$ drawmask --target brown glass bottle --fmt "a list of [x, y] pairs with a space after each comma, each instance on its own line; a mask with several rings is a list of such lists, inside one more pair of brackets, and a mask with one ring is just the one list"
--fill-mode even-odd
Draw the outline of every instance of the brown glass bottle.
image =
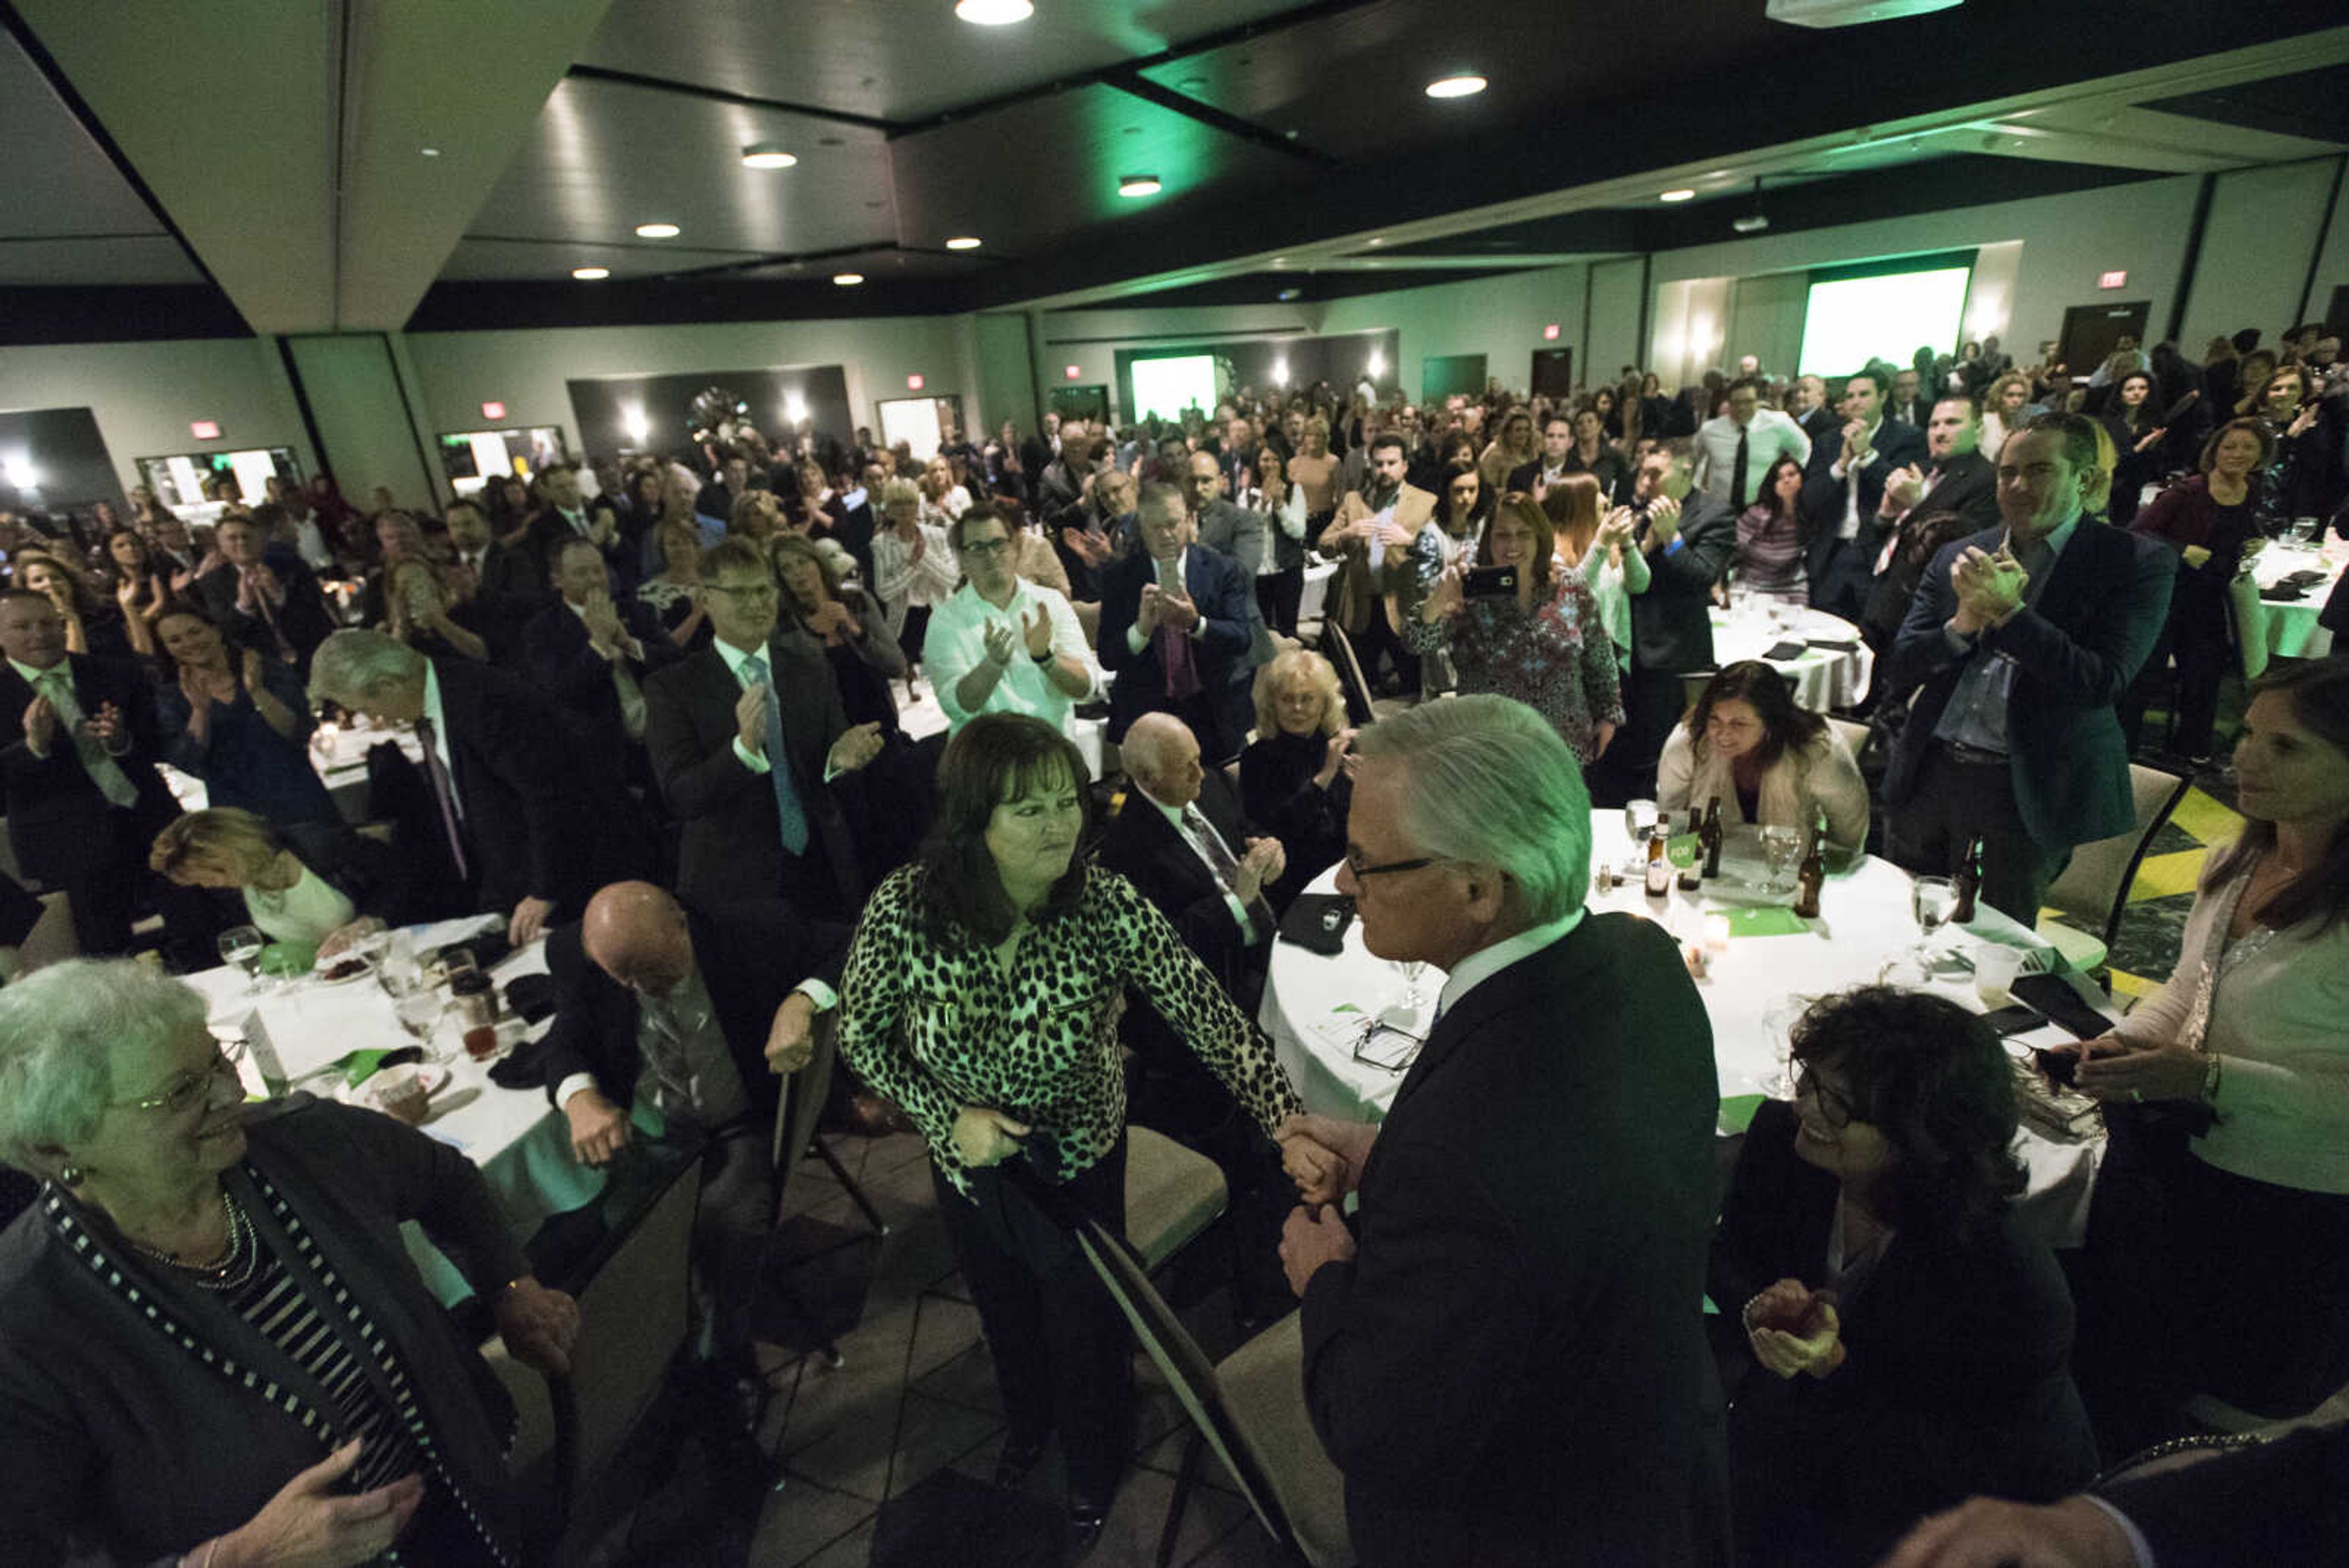
[[1720, 874], [1724, 835], [1721, 815], [1721, 797], [1715, 794], [1710, 800], [1700, 831], [1700, 840], [1702, 856], [1702, 876], [1707, 878], [1717, 877]]
[[1811, 829], [1806, 853], [1799, 866], [1797, 896], [1792, 912], [1804, 919], [1816, 919], [1820, 912], [1820, 898], [1826, 874], [1824, 848], [1826, 831], [1824, 822], [1815, 821]]
[[1650, 836], [1644, 882], [1645, 893], [1651, 898], [1661, 898], [1669, 896], [1672, 881], [1672, 868], [1667, 855], [1668, 826], [1661, 820]]
[[1982, 878], [1982, 862], [1984, 846], [1983, 838], [1977, 835], [1970, 842], [1954, 877], [1956, 901], [1950, 919], [1951, 924], [1965, 925], [1974, 920], [1977, 913], [1977, 902]]

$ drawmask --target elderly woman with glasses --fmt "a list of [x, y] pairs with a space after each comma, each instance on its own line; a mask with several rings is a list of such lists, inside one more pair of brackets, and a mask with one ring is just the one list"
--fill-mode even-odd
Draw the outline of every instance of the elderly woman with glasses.
[[518, 1558], [503, 1455], [512, 1414], [485, 1366], [418, 1277], [398, 1234], [401, 1222], [416, 1219], [488, 1301], [509, 1350], [542, 1369], [566, 1373], [578, 1323], [574, 1303], [533, 1279], [476, 1168], [453, 1149], [383, 1116], [301, 1096], [253, 1108], [207, 1026], [201, 995], [131, 961], [59, 963], [0, 993], [0, 1156], [43, 1179], [41, 1197], [0, 1236], [0, 1502], [14, 1561], [335, 1565], [372, 1562], [396, 1545], [402, 1562], [507, 1565]]

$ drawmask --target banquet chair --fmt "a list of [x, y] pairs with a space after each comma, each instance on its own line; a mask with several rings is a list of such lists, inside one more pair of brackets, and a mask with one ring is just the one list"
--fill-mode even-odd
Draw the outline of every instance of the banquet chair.
[[2189, 777], [2134, 762], [2130, 768], [2136, 822], [2130, 831], [2078, 846], [2063, 872], [2050, 887], [2043, 901], [2051, 909], [2091, 924], [2088, 931], [2042, 912], [2036, 934], [2084, 974], [2105, 963], [2123, 917], [2131, 886], [2151, 843], [2182, 799], [2191, 782]]
[[690, 1329], [689, 1247], [702, 1177], [702, 1161], [698, 1155], [680, 1160], [650, 1197], [605, 1244], [575, 1294], [581, 1324], [571, 1355], [578, 1373], [550, 1377], [559, 1520], [572, 1520], [618, 1452], [630, 1431], [657, 1397]]
[[1869, 725], [1858, 722], [1829, 716], [1826, 721], [1833, 732], [1844, 742], [1856, 763], [1864, 757], [1872, 734]]
[[1350, 724], [1359, 727], [1372, 722], [1371, 691], [1347, 632], [1335, 620], [1326, 620], [1322, 637], [1323, 649], [1337, 674]]
[[[811, 1152], [821, 1158], [878, 1235], [887, 1235], [889, 1227], [815, 1129], [837, 1062], [836, 1016], [830, 1012], [818, 1016], [812, 1030], [813, 1050], [808, 1064], [781, 1079], [771, 1155], [779, 1201], [787, 1195], [791, 1178], [801, 1160]], [[762, 1283], [771, 1282], [799, 1322], [820, 1334], [819, 1321], [797, 1289], [789, 1272], [771, 1269], [778, 1230], [770, 1228], [762, 1251], [759, 1273]], [[832, 1336], [823, 1334], [814, 1346], [827, 1366], [837, 1369], [844, 1360]], [[761, 1396], [761, 1417], [764, 1415], [771, 1390]]]
[[1126, 1240], [1153, 1275], [1171, 1258], [1225, 1213], [1229, 1198], [1226, 1178], [1215, 1161], [1158, 1132], [1138, 1124], [1129, 1124], [1125, 1181]]

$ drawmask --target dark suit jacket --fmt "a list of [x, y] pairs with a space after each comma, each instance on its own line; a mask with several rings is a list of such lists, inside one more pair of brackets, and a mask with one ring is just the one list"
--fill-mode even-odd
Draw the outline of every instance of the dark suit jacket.
[[[1901, 1230], [1871, 1271], [1837, 1306], [1847, 1362], [1826, 1378], [1782, 1381], [1757, 1367], [1731, 1407], [1732, 1461], [1741, 1480], [1741, 1530], [1816, 1536], [1811, 1543], [1785, 1541], [1804, 1562], [1872, 1563], [1917, 1519], [1979, 1492], [2045, 1502], [2084, 1485], [2098, 1468], [2095, 1447], [2068, 1368], [2075, 1314], [2064, 1277], [2048, 1248], [2005, 1217], [1965, 1240]], [[1713, 1247], [1709, 1294], [1731, 1324], [1754, 1295], [1783, 1277], [1821, 1289], [1839, 1183], [1795, 1154], [1795, 1114], [1785, 1102], [1765, 1101], [1744, 1137]]]
[[132, 810], [115, 808], [100, 792], [79, 760], [73, 738], [59, 722], [45, 759], [36, 757], [24, 740], [23, 719], [36, 694], [9, 662], [0, 659], [0, 778], [11, 841], [22, 875], [55, 888], [113, 867], [127, 875], [142, 873], [152, 836], [181, 811], [153, 766], [162, 752], [148, 681], [135, 665], [67, 654], [77, 700], [88, 717], [109, 701], [122, 714], [131, 738], [129, 752], [116, 760], [138, 793]]
[[1487, 978], [1445, 1012], [1399, 1089], [1360, 1180], [1359, 1256], [1316, 1271], [1300, 1303], [1306, 1403], [1330, 1456], [1345, 1473], [1350, 1537], [1365, 1564], [1718, 1564], [1727, 1557], [1720, 1397], [1700, 1312], [1713, 1214], [1716, 1077], [1708, 1018], [1670, 936], [1647, 920], [1600, 913], [1550, 946]]
[[[1808, 566], [1812, 582], [1818, 585], [1826, 573], [1844, 517], [1849, 475], [1838, 480], [1830, 471], [1842, 453], [1839, 423], [1823, 439], [1816, 439], [1797, 504], [1810, 534]], [[1914, 462], [1922, 468], [1929, 461], [1925, 434], [1914, 427], [1887, 418], [1874, 434], [1874, 459], [1857, 472], [1859, 530], [1852, 547], [1870, 565], [1880, 549], [1887, 526], [1876, 517], [1887, 477], [1892, 471]]]
[[[1979, 639], [1973, 657], [2010, 656], [2019, 664], [2006, 711], [2014, 788], [2023, 822], [2037, 840], [2048, 846], [2074, 846], [2127, 831], [2135, 820], [2127, 746], [2113, 706], [2147, 658], [2165, 625], [2178, 558], [2167, 546], [2083, 518], [2035, 603]], [[1949, 649], [1943, 628], [1957, 607], [1950, 565], [1968, 545], [1995, 552], [2004, 533], [1996, 528], [1951, 544], [1929, 563], [1880, 677], [1891, 700], [1921, 686], [1887, 770], [1883, 798], [1896, 807], [1912, 794], [1926, 749], [1968, 662]]]
[[[656, 776], [672, 814], [682, 823], [678, 889], [682, 895], [707, 907], [778, 898], [783, 890], [781, 841], [771, 778], [746, 768], [734, 753], [735, 707], [742, 691], [715, 646], [707, 646], [657, 672], [647, 681], [647, 744]], [[774, 764], [789, 766], [811, 829], [810, 854], [823, 856], [843, 909], [854, 910], [863, 894], [863, 877], [844, 815], [823, 779], [828, 750], [847, 726], [835, 682], [821, 653], [804, 638], [780, 635], [771, 640], [766, 654], [781, 708], [787, 755]]]
[[[1632, 659], [1634, 670], [1676, 672], [1707, 670], [1714, 664], [1710, 614], [1712, 587], [1727, 572], [1736, 547], [1736, 520], [1725, 502], [1693, 489], [1682, 499], [1679, 524], [1681, 548], [1656, 552], [1646, 557], [1652, 575], [1649, 590], [1631, 598]], [[1644, 540], [1648, 525], [1643, 518], [1634, 537]]]
[[[1968, 518], [1976, 528], [1994, 528], [2002, 524], [1997, 505], [1995, 469], [1990, 461], [1976, 452], [1954, 456], [1940, 465], [1942, 478], [1911, 512], [1925, 514], [1951, 511]], [[1933, 464], [1928, 462], [1920, 464], [1929, 476], [1933, 472]]]
[[2232, 1568], [2255, 1563], [2264, 1568], [2331, 1568], [2339, 1562], [2342, 1542], [2349, 1540], [2349, 1425], [2338, 1422], [2295, 1430], [2273, 1440], [2158, 1467], [2133, 1480], [2127, 1472], [2095, 1488], [2095, 1493], [2125, 1513], [2146, 1537], [2159, 1568]]
[[481, 908], [504, 910], [526, 896], [549, 899], [566, 914], [575, 914], [593, 892], [607, 883], [647, 873], [652, 860], [638, 814], [605, 765], [592, 758], [549, 700], [511, 674], [457, 657], [433, 659], [445, 717], [445, 740]]
[[[1124, 805], [1105, 831], [1099, 853], [1101, 864], [1123, 875], [1172, 921], [1186, 945], [1206, 963], [1234, 998], [1261, 991], [1262, 972], [1278, 919], [1260, 896], [1251, 913], [1257, 927], [1254, 942], [1246, 940], [1216, 879], [1172, 824], [1136, 786], [1130, 786]], [[1246, 852], [1252, 831], [1220, 769], [1206, 769], [1196, 805], [1237, 858]]]
[[[525, 627], [523, 644], [525, 666], [531, 677], [573, 720], [600, 759], [616, 766], [626, 741], [618, 692], [613, 676], [614, 665], [594, 650], [585, 624], [567, 604], [559, 600], [536, 615]], [[626, 630], [642, 646], [644, 659], [628, 659], [629, 669], [640, 685], [652, 671], [674, 660], [678, 651], [655, 614], [631, 597], [615, 601]]]
[[[582, 535], [560, 512], [549, 505], [531, 515], [523, 548], [530, 561], [533, 583], [543, 589], [548, 585], [556, 550], [568, 539]], [[617, 590], [632, 589], [640, 576], [640, 551], [631, 548], [616, 526], [620, 509], [607, 497], [584, 496], [578, 512], [591, 523], [598, 511], [612, 512], [616, 525], [611, 543], [602, 550], [610, 579]]]
[[[764, 1048], [776, 1009], [801, 981], [812, 977], [837, 987], [848, 934], [845, 927], [802, 919], [779, 899], [719, 907], [709, 911], [685, 907], [695, 961], [751, 1106], [771, 1122], [778, 1096], [778, 1080], [765, 1060]], [[589, 1072], [606, 1098], [624, 1108], [631, 1103], [642, 1065], [638, 1044], [639, 1004], [635, 992], [615, 981], [584, 953], [581, 928], [575, 921], [549, 932], [545, 956], [555, 992], [555, 1016], [544, 1044], [545, 1085], [550, 1098], [566, 1077]]]
[[[1237, 754], [1250, 724], [1250, 664], [1257, 615], [1251, 575], [1229, 556], [1194, 545], [1184, 555], [1185, 586], [1204, 623], [1193, 644], [1193, 665], [1218, 732], [1198, 736], [1205, 756], [1217, 760]], [[1147, 639], [1139, 654], [1129, 650], [1126, 633], [1136, 623], [1143, 587], [1156, 581], [1157, 561], [1145, 551], [1102, 566], [1098, 650], [1102, 665], [1115, 675], [1110, 693], [1109, 739], [1120, 742], [1136, 716], [1170, 708], [1164, 694], [1164, 671], [1156, 639]]]
[[[275, 608], [276, 622], [305, 670], [316, 649], [336, 626], [314, 574], [294, 551], [274, 545], [264, 548], [264, 564], [285, 588], [284, 603]], [[199, 576], [192, 586], [196, 597], [219, 628], [243, 644], [273, 655], [274, 648], [266, 618], [259, 614], [246, 615], [237, 608], [239, 573], [233, 566], [224, 564]]]

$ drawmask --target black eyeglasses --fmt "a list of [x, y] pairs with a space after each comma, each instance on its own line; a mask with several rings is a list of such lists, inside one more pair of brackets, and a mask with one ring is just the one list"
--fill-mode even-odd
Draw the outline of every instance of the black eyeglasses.
[[986, 558], [1003, 554], [1012, 548], [1012, 543], [1008, 537], [992, 540], [981, 540], [969, 542], [961, 546], [957, 553], [960, 556]]
[[1422, 857], [1373, 865], [1363, 865], [1357, 851], [1349, 850], [1343, 861], [1350, 874], [1358, 881], [1376, 876], [1406, 872], [1424, 867], [1437, 863], [1442, 857]]
[[1795, 1073], [1794, 1088], [1797, 1098], [1807, 1093], [1817, 1108], [1822, 1121], [1830, 1128], [1838, 1130], [1847, 1126], [1855, 1119], [1856, 1108], [1849, 1100], [1825, 1086], [1815, 1073], [1798, 1063]]

